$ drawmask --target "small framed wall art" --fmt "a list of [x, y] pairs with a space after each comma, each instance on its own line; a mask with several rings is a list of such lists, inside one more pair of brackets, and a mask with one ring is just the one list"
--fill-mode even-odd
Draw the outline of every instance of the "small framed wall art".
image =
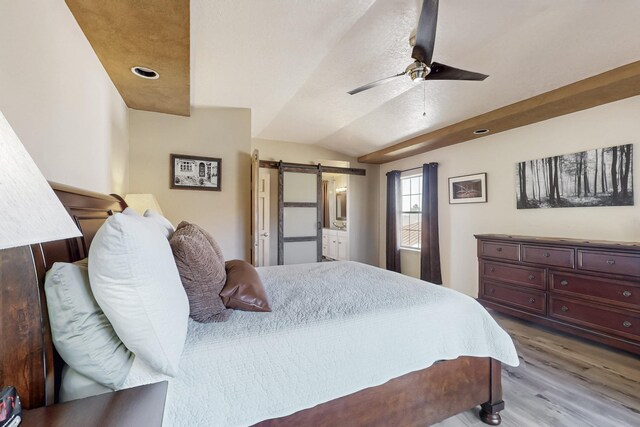
[[170, 189], [177, 189], [202, 190], [213, 191], [221, 191], [221, 158], [215, 158], [177, 154], [170, 154], [171, 171], [170, 178]]
[[474, 174], [449, 178], [449, 203], [452, 204], [475, 203], [483, 203], [487, 202], [486, 173]]

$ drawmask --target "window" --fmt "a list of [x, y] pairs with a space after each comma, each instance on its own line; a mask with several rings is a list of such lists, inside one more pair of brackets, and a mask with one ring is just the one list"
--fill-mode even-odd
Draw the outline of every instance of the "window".
[[421, 240], [422, 182], [422, 175], [415, 175], [417, 176], [401, 177], [402, 194], [401, 235], [400, 247], [419, 249]]

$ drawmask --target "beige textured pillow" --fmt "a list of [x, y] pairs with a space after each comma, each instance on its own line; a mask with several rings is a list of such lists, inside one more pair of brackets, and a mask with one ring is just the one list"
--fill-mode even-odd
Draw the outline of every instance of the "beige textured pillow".
[[218, 322], [227, 320], [232, 310], [227, 309], [219, 295], [224, 286], [226, 279], [225, 264], [221, 249], [210, 234], [197, 225], [182, 221], [170, 239], [170, 243], [179, 273], [189, 301], [190, 309], [190, 315], [195, 321], [203, 323]]

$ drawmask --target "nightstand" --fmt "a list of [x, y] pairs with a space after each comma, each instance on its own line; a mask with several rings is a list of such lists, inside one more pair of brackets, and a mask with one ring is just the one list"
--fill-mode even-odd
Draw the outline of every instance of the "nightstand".
[[88, 426], [113, 427], [136, 426], [154, 427], [162, 425], [163, 415], [168, 383], [164, 381], [158, 383], [132, 388], [45, 407], [29, 410], [23, 412], [23, 426], [45, 426], [49, 427]]

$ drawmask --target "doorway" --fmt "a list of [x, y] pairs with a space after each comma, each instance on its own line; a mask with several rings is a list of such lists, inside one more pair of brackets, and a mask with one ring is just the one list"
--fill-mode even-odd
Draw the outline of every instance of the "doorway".
[[[347, 182], [352, 175], [365, 176], [367, 172], [363, 169], [317, 164], [287, 163], [273, 160], [260, 160], [257, 152], [254, 152], [252, 168], [252, 204], [253, 216], [252, 229], [254, 260], [254, 265], [265, 265], [311, 263], [322, 261], [324, 252], [326, 257], [339, 260], [350, 259], [346, 226], [353, 211], [350, 206], [352, 193], [345, 188], [349, 185], [338, 183], [330, 188], [339, 190], [330, 209], [334, 214], [324, 214], [323, 179], [329, 175], [347, 177]], [[336, 233], [336, 245], [333, 257], [328, 256], [330, 247], [326, 241], [330, 233]], [[270, 183], [270, 192], [265, 191], [269, 185], [260, 175], [267, 176]]]
[[262, 169], [259, 171], [258, 184], [258, 198], [257, 202], [258, 214], [258, 219], [257, 230], [258, 236], [257, 259], [257, 266], [266, 266], [270, 265], [270, 233], [269, 229], [270, 225], [270, 176], [268, 171]]

